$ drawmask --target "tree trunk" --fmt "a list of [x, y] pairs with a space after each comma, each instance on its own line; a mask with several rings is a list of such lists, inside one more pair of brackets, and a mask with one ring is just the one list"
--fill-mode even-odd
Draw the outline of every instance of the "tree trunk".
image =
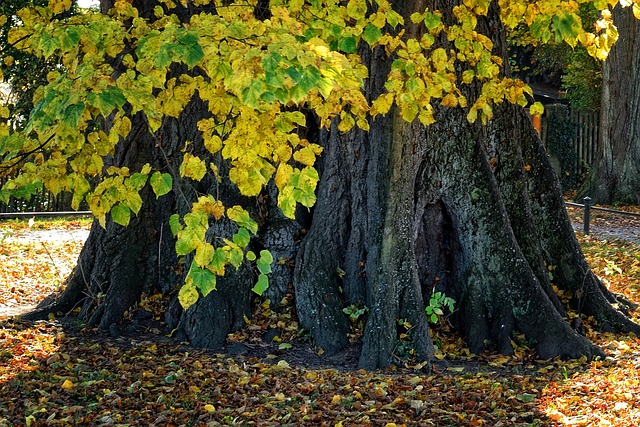
[[[437, 107], [437, 122], [430, 126], [404, 122], [393, 108], [387, 116], [370, 120], [370, 131], [337, 132], [337, 123], [308, 137], [324, 146], [317, 200], [301, 243], [302, 224], [285, 219], [273, 206], [274, 189], [264, 190], [267, 202], [253, 249], [268, 248], [280, 262], [274, 270], [267, 296], [277, 303], [292, 283], [299, 322], [327, 354], [336, 354], [350, 345], [347, 335], [351, 326], [343, 309], [351, 305], [367, 308], [359, 365], [371, 370], [396, 362], [400, 334], [407, 326], [417, 360], [430, 361], [434, 351], [424, 309], [434, 289], [458, 301], [452, 320], [475, 354], [492, 347], [505, 354], [513, 353], [511, 338], [519, 330], [534, 342], [540, 358], [593, 356], [603, 353], [569, 326], [564, 308], [551, 285], [573, 293], [574, 308], [596, 318], [602, 328], [640, 333], [639, 328], [611, 306], [618, 301], [588, 269], [566, 214], [559, 184], [539, 139], [522, 107], [495, 105], [495, 119], [486, 126], [468, 123], [465, 109]], [[126, 229], [111, 223], [104, 230], [95, 224], [64, 294], [51, 305], [39, 309], [35, 316], [83, 305], [83, 317], [104, 328], [115, 328], [126, 309], [135, 303], [143, 291], [173, 292], [185, 276], [175, 255], [167, 223], [169, 213], [185, 214], [198, 194], [216, 191], [226, 205], [256, 206], [239, 196], [231, 183], [208, 178], [199, 183], [174, 178], [174, 192], [159, 199], [145, 192], [145, 207]], [[227, 333], [242, 327], [244, 316], [250, 316], [253, 274], [242, 267], [218, 281], [218, 289], [184, 312], [175, 301], [167, 310], [167, 323], [178, 330], [178, 338], [203, 347], [223, 349]], [[202, 144], [195, 122], [207, 112], [201, 101], [193, 100], [178, 119], [167, 119], [155, 137], [148, 135], [143, 117], [136, 117], [133, 134], [119, 145], [113, 163], [134, 168], [148, 162], [156, 169], [170, 170], [175, 178], [185, 140], [192, 141], [196, 151]], [[370, 101], [382, 93], [392, 60], [381, 50], [361, 46], [362, 63], [370, 70], [363, 90]], [[495, 54], [505, 56], [505, 34], [499, 23], [497, 2], [493, 2], [487, 17], [479, 20], [477, 30], [492, 38]], [[411, 12], [440, 9], [444, 22], [455, 22], [453, 1], [395, 2], [408, 23]], [[227, 222], [212, 222], [211, 236], [228, 235], [236, 230]], [[479, 83], [465, 86], [466, 96], [472, 101], [482, 89]], [[420, 37], [420, 29], [406, 24], [406, 37]], [[438, 41], [440, 47], [453, 48], [444, 37]], [[216, 162], [224, 175], [226, 165]]]
[[610, 204], [617, 202], [640, 204], [640, 21], [635, 18], [629, 9], [617, 5], [613, 11], [613, 18], [619, 32], [619, 38], [603, 65], [603, 78], [600, 120], [599, 147], [588, 179], [577, 195], [578, 201], [587, 196], [591, 197], [593, 203]]

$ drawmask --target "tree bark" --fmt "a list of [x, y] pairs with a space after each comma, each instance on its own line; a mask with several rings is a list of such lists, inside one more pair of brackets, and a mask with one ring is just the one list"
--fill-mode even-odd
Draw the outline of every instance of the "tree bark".
[[[286, 219], [274, 207], [274, 188], [265, 190], [266, 208], [239, 196], [233, 184], [210, 177], [199, 183], [175, 178], [173, 192], [157, 200], [150, 192], [145, 193], [145, 207], [126, 229], [109, 222], [105, 230], [95, 224], [65, 291], [57, 301], [32, 314], [42, 316], [51, 311], [68, 311], [81, 303], [83, 317], [107, 330], [115, 328], [124, 313], [145, 291], [174, 292], [186, 275], [175, 256], [167, 222], [169, 213], [185, 214], [198, 194], [216, 192], [226, 205], [242, 204], [260, 219], [260, 229], [252, 249], [269, 248], [277, 261], [267, 296], [277, 303], [293, 286], [298, 320], [327, 354], [335, 354], [349, 346], [349, 320], [343, 309], [351, 305], [367, 308], [359, 365], [372, 370], [397, 362], [401, 328], [408, 327], [416, 359], [429, 362], [434, 352], [424, 309], [433, 291], [442, 292], [457, 301], [452, 321], [475, 354], [491, 348], [511, 355], [513, 333], [520, 331], [533, 341], [540, 358], [592, 356], [604, 354], [569, 325], [565, 308], [553, 290], [554, 285], [573, 294], [573, 309], [595, 317], [602, 328], [640, 333], [639, 328], [611, 305], [618, 302], [588, 268], [566, 214], [559, 184], [539, 139], [522, 107], [495, 105], [495, 119], [486, 126], [468, 123], [465, 109], [437, 107], [437, 122], [430, 126], [404, 122], [393, 108], [387, 116], [370, 120], [370, 131], [337, 132], [337, 123], [322, 131], [310, 130], [309, 138], [324, 146], [316, 204], [307, 224]], [[242, 327], [244, 316], [250, 316], [254, 273], [243, 267], [218, 280], [218, 289], [184, 312], [175, 301], [167, 310], [167, 325], [178, 330], [178, 339], [218, 350], [224, 349], [226, 334]], [[147, 133], [144, 118], [135, 116], [133, 133], [117, 147], [113, 163], [134, 169], [147, 162], [176, 176], [185, 140], [197, 147], [202, 145], [195, 123], [207, 113], [204, 104], [195, 98], [178, 119], [167, 119], [154, 138]], [[370, 70], [363, 90], [370, 101], [381, 93], [393, 60], [382, 50], [361, 46], [362, 63]], [[487, 17], [479, 20], [477, 30], [491, 38], [495, 54], [504, 56], [506, 44], [497, 2], [493, 2]], [[456, 22], [453, 12], [456, 1], [395, 2], [408, 23], [413, 11], [441, 10], [444, 22]], [[211, 221], [211, 238], [236, 231], [231, 223]], [[470, 102], [482, 91], [479, 83], [464, 87]], [[406, 24], [407, 37], [420, 37], [420, 29]], [[443, 35], [438, 46], [453, 48]], [[226, 164], [212, 158], [224, 175]]]
[[635, 18], [629, 9], [617, 5], [613, 11], [613, 18], [619, 33], [619, 38], [603, 65], [603, 78], [598, 151], [587, 180], [576, 196], [579, 201], [586, 196], [591, 197], [593, 203], [610, 204], [617, 202], [625, 203], [640, 204], [640, 21]]

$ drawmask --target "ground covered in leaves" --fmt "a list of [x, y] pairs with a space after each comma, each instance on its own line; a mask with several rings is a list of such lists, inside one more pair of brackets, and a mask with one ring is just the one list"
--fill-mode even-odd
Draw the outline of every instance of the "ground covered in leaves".
[[[443, 322], [433, 328], [440, 360], [428, 374], [422, 365], [416, 365], [400, 345], [396, 352], [399, 367], [379, 372], [349, 370], [355, 362], [355, 349], [331, 359], [321, 358], [298, 327], [293, 312], [273, 312], [267, 303], [257, 303], [255, 316], [245, 330], [229, 337], [231, 354], [219, 355], [170, 341], [158, 320], [163, 301], [159, 295], [146, 296], [129, 318], [139, 326], [135, 334], [125, 334], [115, 339], [105, 333], [84, 328], [72, 318], [56, 319], [30, 324], [7, 317], [9, 311], [34, 304], [61, 286], [63, 276], [73, 267], [88, 221], [59, 222], [0, 222], [0, 426], [24, 425], [157, 426], [286, 425], [371, 426], [640, 426], [640, 340], [633, 336], [600, 334], [588, 329], [589, 337], [605, 349], [608, 358], [595, 361], [538, 361], [521, 337], [513, 337], [517, 350], [512, 358], [489, 353], [473, 356]], [[593, 236], [579, 236], [592, 266], [612, 289], [640, 302], [640, 246], [620, 240], [603, 240]]]

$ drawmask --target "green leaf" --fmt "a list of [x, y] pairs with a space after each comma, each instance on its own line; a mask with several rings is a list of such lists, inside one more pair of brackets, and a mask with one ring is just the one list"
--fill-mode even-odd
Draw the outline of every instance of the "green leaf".
[[205, 297], [212, 291], [216, 289], [216, 282], [217, 280], [216, 275], [206, 268], [202, 268], [193, 263], [187, 276], [185, 280], [186, 284], [191, 284], [195, 286], [202, 294]]
[[119, 108], [123, 106], [126, 100], [121, 90], [117, 88], [107, 88], [98, 93], [94, 92], [90, 92], [87, 96], [87, 100], [90, 104], [99, 109], [101, 114], [106, 117], [117, 107]]
[[581, 31], [582, 31], [582, 27], [579, 21], [579, 19], [575, 14], [568, 12], [563, 12], [553, 17], [552, 21], [554, 27], [556, 31], [556, 41], [571, 39], [576, 38]]
[[273, 258], [270, 252], [266, 250], [262, 250], [260, 253], [260, 257], [257, 261], [257, 267], [261, 274], [268, 274], [272, 272], [271, 267], [272, 262], [273, 264]]
[[536, 398], [536, 395], [534, 394], [527, 393], [524, 393], [516, 395], [517, 400], [527, 403], [531, 402], [532, 401]]
[[156, 55], [154, 64], [157, 68], [161, 69], [166, 67], [170, 65], [172, 61], [173, 57], [173, 52], [174, 46], [170, 44], [163, 44], [159, 49]]
[[199, 297], [196, 287], [192, 284], [184, 284], [180, 289], [178, 296], [179, 301], [182, 307], [186, 310], [191, 306], [196, 303]]
[[339, 50], [345, 53], [353, 53], [356, 51], [357, 47], [357, 42], [354, 36], [347, 36], [345, 37], [341, 37], [338, 41], [338, 50]]
[[241, 227], [243, 227], [255, 234], [257, 233], [258, 227], [257, 223], [251, 218], [248, 212], [239, 206], [234, 206], [226, 210], [227, 217], [233, 221]]
[[172, 214], [169, 219], [169, 225], [173, 236], [175, 237], [178, 233], [180, 231], [184, 228], [183, 227], [180, 221], [180, 216], [177, 214]]
[[177, 255], [186, 255], [196, 249], [201, 241], [202, 241], [200, 233], [198, 231], [191, 228], [186, 228], [179, 232], [179, 236], [175, 246]]
[[131, 211], [128, 207], [121, 203], [113, 206], [110, 212], [112, 218], [114, 222], [123, 226], [127, 226], [130, 221]]
[[190, 68], [192, 68], [196, 65], [203, 59], [204, 55], [203, 48], [198, 44], [194, 44], [196, 45], [191, 45], [184, 48], [183, 56], [183, 60], [186, 65]]
[[367, 42], [370, 45], [374, 45], [382, 36], [381, 30], [372, 24], [368, 24], [365, 28], [362, 35], [363, 40]]
[[199, 36], [196, 31], [186, 31], [181, 28], [176, 33], [176, 40], [184, 45], [191, 46], [198, 44]]
[[170, 192], [173, 184], [171, 175], [167, 173], [161, 173], [157, 171], [152, 174], [150, 179], [150, 183], [153, 190], [157, 198], [166, 194]]
[[137, 191], [129, 191], [125, 194], [123, 203], [133, 212], [137, 215], [141, 208], [143, 203], [142, 199]]
[[243, 91], [241, 97], [243, 104], [251, 108], [257, 109], [259, 106], [259, 101], [261, 96], [265, 89], [263, 81], [255, 80], [247, 87]]
[[132, 189], [138, 191], [143, 188], [146, 183], [148, 176], [146, 173], [135, 172], [129, 179], [129, 183]]
[[80, 39], [80, 33], [76, 27], [68, 27], [63, 33], [60, 38], [61, 50], [64, 51], [69, 51], [78, 46]]
[[242, 248], [244, 248], [249, 244], [251, 237], [248, 231], [243, 227], [241, 227], [237, 233], [233, 236], [233, 240], [236, 244]]
[[256, 258], [256, 256], [254, 252], [252, 251], [247, 251], [245, 257], [246, 255], [246, 259], [250, 261], [254, 261]]
[[441, 26], [441, 15], [433, 13], [426, 11], [424, 15], [424, 21], [425, 25], [429, 31], [436, 29], [440, 24]]
[[265, 274], [260, 274], [257, 282], [252, 289], [252, 291], [259, 295], [262, 295], [267, 288], [269, 287], [269, 283], [268, 278]]
[[38, 46], [42, 51], [45, 57], [46, 58], [50, 57], [60, 46], [60, 42], [58, 38], [54, 38], [45, 32], [43, 32]]
[[533, 37], [545, 43], [549, 41], [551, 37], [551, 33], [549, 29], [550, 19], [545, 15], [537, 15], [534, 19], [533, 23], [530, 26], [530, 32]]
[[302, 73], [302, 78], [299, 83], [300, 86], [303, 90], [308, 92], [312, 89], [317, 87], [320, 80], [322, 76], [320, 72], [317, 68], [313, 67], [306, 67]]
[[244, 255], [242, 250], [239, 248], [232, 248], [228, 253], [228, 259], [229, 263], [235, 267], [237, 270], [242, 263], [244, 259]]
[[72, 128], [77, 129], [80, 120], [84, 111], [84, 103], [80, 102], [71, 105], [66, 108], [61, 119]]
[[219, 248], [214, 251], [213, 257], [208, 267], [212, 272], [219, 275], [223, 275], [225, 270], [225, 266], [227, 262], [227, 257], [228, 255], [226, 250]]

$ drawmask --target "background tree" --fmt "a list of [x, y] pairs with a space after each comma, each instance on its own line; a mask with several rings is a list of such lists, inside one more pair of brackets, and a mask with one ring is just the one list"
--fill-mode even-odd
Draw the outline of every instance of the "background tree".
[[[601, 351], [569, 327], [567, 312], [554, 289], [569, 295], [572, 309], [594, 318], [602, 329], [640, 332], [640, 328], [612, 305], [620, 303], [589, 270], [569, 223], [556, 177], [523, 108], [531, 89], [508, 75], [505, 30], [525, 22], [534, 37], [580, 41], [597, 54], [608, 50], [613, 28], [605, 15], [599, 23], [603, 32], [593, 35], [581, 29], [576, 2], [397, 1], [277, 1], [253, 3], [122, 1], [101, 3], [103, 13], [69, 18], [62, 27], [56, 16], [70, 6], [66, 0], [53, 0], [47, 9], [26, 9], [20, 15], [24, 25], [10, 34], [22, 47], [47, 57], [58, 55], [65, 67], [41, 92], [25, 132], [17, 134], [0, 129], [4, 169], [19, 169], [20, 175], [3, 187], [0, 198], [41, 180], [52, 191], [73, 190], [76, 203], [86, 197], [97, 219], [64, 292], [31, 314], [31, 318], [81, 306], [81, 317], [117, 334], [122, 315], [146, 292], [172, 293], [183, 282], [165, 316], [168, 324], [193, 345], [222, 348], [228, 333], [242, 326], [256, 292], [279, 302], [292, 282], [299, 321], [328, 355], [346, 348], [349, 324], [343, 308], [350, 305], [368, 307], [359, 365], [372, 369], [390, 364], [401, 324], [408, 327], [416, 357], [428, 361], [434, 353], [423, 308], [435, 289], [457, 299], [453, 321], [476, 354], [491, 345], [505, 354], [512, 353], [511, 335], [519, 330], [532, 340], [540, 357], [602, 355]], [[100, 183], [92, 189], [86, 176], [99, 176]]]
[[[578, 194], [578, 199], [589, 195], [594, 203], [612, 204], [618, 202], [640, 204], [640, 134], [636, 124], [640, 118], [640, 108], [637, 101], [640, 94], [640, 38], [638, 34], [640, 27], [637, 19], [619, 5], [612, 10], [620, 38], [603, 64], [603, 76], [599, 141], [598, 151], [587, 180]], [[635, 15], [640, 17], [640, 11], [636, 3], [633, 10]]]
[[[516, 76], [529, 83], [547, 83], [559, 89], [559, 100], [567, 101], [573, 110], [593, 112], [599, 111], [601, 102], [602, 74], [602, 60], [589, 53], [587, 46], [580, 44], [573, 46], [566, 43], [557, 41], [552, 38], [545, 43], [529, 37], [524, 28], [520, 27], [509, 34], [509, 41], [512, 65]], [[582, 22], [583, 27], [588, 28], [595, 26], [600, 17], [600, 12], [592, 2], [580, 4], [578, 15]]]
[[[27, 6], [47, 6], [48, 0], [17, 0], [9, 2], [3, 2], [0, 6], [0, 15], [5, 15], [7, 19], [0, 29], [0, 50], [3, 54], [3, 60], [0, 66], [8, 91], [3, 103], [10, 108], [13, 120], [12, 125], [20, 128], [25, 122], [33, 108], [33, 98], [36, 88], [47, 84], [47, 73], [56, 69], [59, 64], [16, 48], [8, 42], [9, 29], [19, 24], [16, 12]], [[75, 13], [75, 1], [73, 7], [62, 16], [69, 16]]]

